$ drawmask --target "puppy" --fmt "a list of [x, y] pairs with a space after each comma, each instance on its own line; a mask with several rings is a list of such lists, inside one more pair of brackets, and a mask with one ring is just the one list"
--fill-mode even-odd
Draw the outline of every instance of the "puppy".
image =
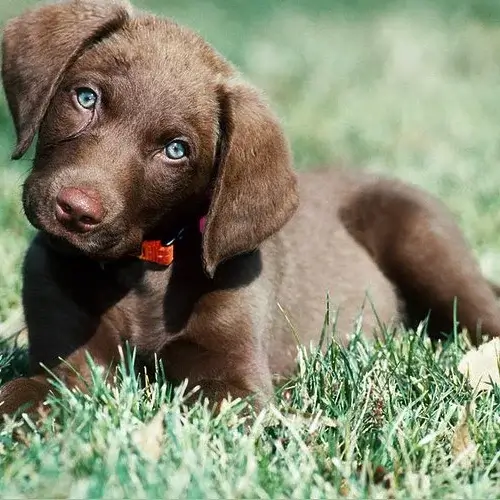
[[323, 324], [327, 291], [335, 308], [338, 341], [346, 343], [358, 320], [366, 335], [375, 335], [384, 327], [414, 326], [430, 314], [429, 331], [433, 335], [452, 331], [456, 298], [459, 324], [477, 341], [482, 333], [496, 337], [500, 332], [500, 314], [494, 294], [450, 214], [436, 199], [406, 184], [370, 175], [324, 168], [296, 176], [288, 144], [277, 119], [259, 92], [243, 81], [237, 71], [199, 36], [169, 20], [138, 12], [120, 1], [76, 0], [38, 7], [10, 21], [4, 29], [2, 80], [18, 140], [12, 158], [22, 158], [38, 133], [34, 163], [22, 191], [25, 215], [38, 232], [26, 254], [23, 271], [23, 303], [29, 334], [30, 377], [10, 381], [0, 391], [3, 413], [40, 406], [49, 390], [45, 365], [68, 385], [84, 388], [90, 375], [85, 353], [106, 368], [119, 359], [119, 347], [127, 340], [146, 360], [158, 354], [171, 381], [188, 379], [190, 388], [198, 385], [215, 407], [226, 397], [252, 397], [257, 410], [272, 394], [272, 375], [288, 376], [294, 371], [296, 351], [292, 325], [303, 343], [318, 341]]

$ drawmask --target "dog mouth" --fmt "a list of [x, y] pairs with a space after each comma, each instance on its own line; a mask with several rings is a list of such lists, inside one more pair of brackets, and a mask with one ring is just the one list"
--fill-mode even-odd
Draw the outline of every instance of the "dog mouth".
[[82, 256], [96, 260], [102, 261], [117, 260], [124, 257], [139, 256], [141, 252], [142, 238], [142, 231], [137, 228], [126, 227], [119, 217], [104, 222], [94, 229], [83, 231], [74, 230], [70, 225], [65, 226], [58, 221], [52, 209], [54, 203], [50, 196], [46, 198], [30, 197], [25, 190], [23, 198], [23, 206], [25, 214], [30, 224], [42, 234], [49, 246], [58, 252], [69, 255]]
[[[59, 253], [72, 256], [79, 256], [101, 262], [107, 262], [133, 258], [142, 258], [146, 254], [151, 255], [158, 251], [156, 245], [161, 244], [163, 249], [171, 241], [175, 240], [183, 231], [185, 224], [180, 224], [170, 219], [164, 220], [159, 224], [149, 218], [148, 224], [144, 224], [145, 217], [136, 216], [128, 224], [123, 213], [116, 213], [111, 217], [107, 217], [94, 228], [76, 227], [57, 217], [57, 213], [53, 209], [54, 203], [51, 195], [45, 197], [30, 196], [26, 190], [23, 199], [23, 206], [26, 217], [32, 226], [38, 230], [48, 245], [54, 250]], [[142, 219], [143, 224], [138, 224], [138, 219]], [[159, 252], [163, 255], [164, 251]]]
[[109, 224], [104, 227], [89, 233], [74, 232], [66, 229], [53, 220], [47, 220], [43, 217], [29, 218], [30, 223], [43, 234], [48, 244], [55, 250], [60, 253], [71, 255], [87, 257], [93, 260], [104, 261], [117, 260], [125, 257], [140, 256], [142, 243], [142, 235], [139, 231], [122, 227], [119, 223]]

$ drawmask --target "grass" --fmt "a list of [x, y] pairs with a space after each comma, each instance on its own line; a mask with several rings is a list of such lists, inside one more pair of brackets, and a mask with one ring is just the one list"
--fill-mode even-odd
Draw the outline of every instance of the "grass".
[[[433, 347], [422, 334], [400, 332], [385, 345], [367, 344], [358, 336], [346, 350], [333, 344], [325, 357], [303, 346], [298, 357], [298, 375], [278, 396], [276, 406], [262, 415], [249, 434], [243, 431], [240, 404], [228, 407], [218, 419], [210, 419], [202, 405], [182, 411], [182, 391], [174, 392], [166, 383], [142, 384], [123, 367], [118, 389], [107, 388], [96, 371], [91, 397], [73, 393], [51, 403], [57, 416], [35, 429], [25, 420], [7, 421], [0, 431], [0, 496], [7, 498], [160, 498], [332, 498], [336, 497], [449, 498], [491, 498], [499, 496], [500, 391], [479, 397], [468, 424], [471, 439], [478, 445], [478, 455], [473, 463], [461, 462], [453, 452], [453, 435], [461, 408], [472, 396], [455, 367], [466, 345], [454, 335], [445, 346]], [[248, 79], [266, 91], [279, 114], [292, 143], [298, 170], [315, 163], [340, 163], [393, 175], [421, 186], [441, 197], [455, 214], [487, 275], [500, 282], [500, 142], [497, 125], [500, 121], [500, 4], [493, 0], [417, 0], [295, 1], [239, 1], [184, 2], [173, 0], [166, 9], [159, 0], [142, 3], [153, 10], [171, 15], [195, 28], [240, 67]], [[19, 307], [20, 269], [23, 253], [32, 233], [23, 216], [20, 204], [20, 189], [30, 158], [14, 164], [8, 160], [13, 143], [12, 129], [3, 99], [0, 113], [0, 322]], [[131, 444], [133, 435], [165, 404], [165, 431], [160, 458], [150, 462]], [[23, 349], [5, 345], [0, 351], [0, 380], [5, 381], [25, 370], [26, 355]], [[5, 19], [35, 1], [0, 4], [0, 19]], [[389, 491], [369, 478], [378, 465], [390, 475]]]
[[[462, 406], [471, 398], [455, 368], [463, 347], [459, 341], [437, 350], [420, 334], [412, 334], [404, 339], [389, 337], [385, 344], [368, 345], [358, 335], [346, 350], [333, 343], [325, 356], [314, 349], [300, 349], [298, 375], [283, 389], [277, 404], [262, 414], [247, 432], [243, 431], [242, 404], [237, 402], [227, 406], [217, 418], [211, 418], [205, 407], [199, 405], [188, 411], [182, 407], [183, 389], [174, 390], [165, 384], [142, 384], [126, 369], [131, 363], [123, 363], [117, 377], [121, 380], [117, 390], [109, 389], [95, 369], [92, 397], [62, 389], [65, 397], [51, 402], [56, 418], [48, 420], [37, 431], [30, 421], [7, 422], [0, 435], [0, 455], [2, 459], [0, 490], [5, 498], [332, 498], [340, 495], [352, 498], [493, 498], [497, 496], [500, 423], [497, 409], [500, 402], [500, 390], [478, 400], [474, 416], [469, 423], [470, 433], [481, 451], [473, 463], [466, 463], [453, 454], [454, 433]], [[164, 429], [159, 456], [152, 460], [148, 449], [135, 437], [136, 433], [151, 431], [143, 426], [163, 407]], [[375, 469], [387, 471], [388, 489], [374, 482]]]

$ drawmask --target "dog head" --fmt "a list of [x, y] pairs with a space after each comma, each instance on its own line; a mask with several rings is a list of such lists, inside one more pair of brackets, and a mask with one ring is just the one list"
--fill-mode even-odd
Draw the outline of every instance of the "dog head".
[[107, 260], [139, 253], [142, 241], [153, 236], [160, 238], [208, 209], [202, 252], [206, 272], [212, 276], [220, 262], [256, 248], [290, 219], [298, 205], [296, 177], [291, 168], [291, 153], [278, 121], [257, 91], [242, 81], [233, 67], [195, 33], [167, 19], [134, 12], [127, 3], [92, 0], [75, 0], [40, 7], [11, 20], [4, 30], [2, 80], [18, 138], [13, 158], [22, 158], [38, 133], [35, 158], [23, 191], [23, 206], [30, 223], [56, 240], [92, 258]]

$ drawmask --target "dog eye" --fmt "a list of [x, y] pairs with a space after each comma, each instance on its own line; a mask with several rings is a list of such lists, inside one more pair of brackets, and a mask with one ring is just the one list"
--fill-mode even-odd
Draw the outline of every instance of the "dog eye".
[[76, 90], [76, 95], [79, 105], [86, 109], [91, 109], [95, 107], [97, 100], [97, 94], [92, 89], [88, 88], [80, 88]]
[[188, 155], [188, 146], [186, 142], [179, 140], [174, 140], [167, 144], [164, 150], [165, 154], [169, 160], [180, 160], [184, 158]]

